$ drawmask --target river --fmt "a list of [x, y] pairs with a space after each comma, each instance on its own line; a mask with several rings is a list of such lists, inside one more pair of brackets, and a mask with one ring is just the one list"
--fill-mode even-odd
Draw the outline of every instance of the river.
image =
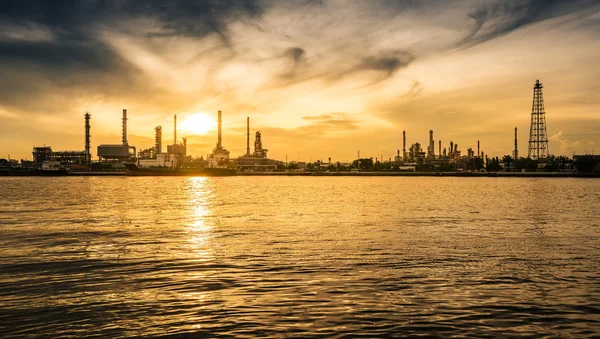
[[426, 334], [443, 337], [591, 336], [600, 334], [600, 179], [381, 177], [139, 177], [64, 177], [60, 178], [0, 177], [0, 336], [14, 338], [45, 337], [96, 337], [111, 338], [145, 336], [218, 337], [406, 337]]

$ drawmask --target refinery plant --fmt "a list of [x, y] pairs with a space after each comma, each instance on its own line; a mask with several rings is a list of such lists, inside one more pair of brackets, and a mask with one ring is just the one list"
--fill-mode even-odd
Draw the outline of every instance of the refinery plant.
[[534, 88], [527, 158], [520, 157], [518, 146], [518, 128], [514, 127], [514, 151], [502, 158], [490, 158], [481, 150], [479, 140], [476, 151], [469, 147], [464, 155], [457, 144], [451, 141], [444, 148], [442, 140], [437, 140], [437, 153], [434, 131], [430, 130], [426, 147], [416, 141], [407, 148], [407, 132], [402, 130], [402, 152], [397, 149], [396, 156], [385, 161], [382, 155], [378, 158], [361, 158], [358, 151], [358, 158], [350, 163], [337, 163], [317, 161], [313, 163], [294, 162], [280, 161], [267, 158], [268, 149], [263, 146], [262, 134], [260, 130], [254, 133], [254, 151], [250, 146], [250, 117], [246, 117], [246, 153], [236, 158], [230, 158], [230, 151], [223, 146], [222, 124], [223, 113], [219, 110], [217, 115], [218, 129], [216, 146], [208, 156], [194, 159], [188, 153], [187, 138], [178, 139], [177, 128], [177, 114], [173, 116], [173, 141], [163, 152], [162, 126], [154, 127], [154, 146], [137, 151], [135, 146], [129, 144], [127, 136], [128, 113], [126, 108], [122, 110], [122, 139], [120, 144], [102, 144], [97, 146], [97, 161], [92, 161], [91, 148], [91, 115], [88, 111], [84, 115], [84, 150], [55, 151], [49, 146], [33, 146], [33, 161], [22, 160], [0, 159], [0, 175], [57, 173], [107, 173], [136, 171], [143, 174], [195, 174], [194, 170], [204, 169], [204, 174], [216, 172], [221, 169], [242, 174], [251, 173], [286, 171], [299, 172], [353, 172], [364, 171], [447, 172], [466, 171], [470, 172], [491, 171], [571, 171], [575, 170], [600, 171], [600, 157], [593, 155], [574, 155], [573, 159], [552, 156], [549, 149], [542, 85], [537, 79]]

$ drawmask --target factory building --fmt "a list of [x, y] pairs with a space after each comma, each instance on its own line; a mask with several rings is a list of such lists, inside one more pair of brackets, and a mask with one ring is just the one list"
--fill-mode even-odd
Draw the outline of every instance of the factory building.
[[448, 148], [442, 148], [442, 141], [438, 139], [438, 155], [435, 151], [436, 143], [433, 137], [433, 130], [429, 130], [429, 140], [427, 148], [423, 149], [421, 144], [417, 142], [407, 149], [406, 135], [406, 131], [402, 131], [402, 154], [399, 149], [394, 159], [395, 164], [400, 170], [423, 168], [426, 170], [442, 170], [452, 168], [459, 170], [473, 168], [477, 162], [483, 158], [483, 152], [480, 152], [480, 142], [477, 140], [477, 154], [473, 148], [469, 148], [466, 155], [463, 156], [457, 145], [452, 140]]
[[34, 147], [32, 153], [33, 157], [33, 161], [37, 167], [41, 167], [44, 162], [49, 161], [58, 161], [63, 166], [72, 170], [80, 170], [89, 169], [91, 164], [90, 141], [91, 136], [90, 133], [90, 124], [91, 114], [87, 112], [84, 116], [85, 120], [85, 151], [53, 151], [51, 146], [46, 146]]
[[187, 139], [183, 137], [183, 143], [177, 144], [177, 116], [175, 113], [174, 118], [174, 143], [171, 145], [167, 145], [167, 153], [162, 153], [162, 126], [155, 127], [155, 147], [139, 151], [137, 165], [140, 167], [160, 167], [179, 168], [184, 162], [187, 152]]
[[128, 145], [127, 136], [127, 110], [123, 108], [122, 127], [122, 144], [104, 144], [97, 147], [98, 152], [97, 153], [99, 158], [101, 162], [126, 162], [130, 161], [135, 158], [136, 154], [136, 147]]
[[41, 166], [43, 162], [53, 160], [53, 152], [51, 146], [44, 146], [40, 147], [34, 147], [32, 152], [33, 156], [33, 160], [36, 164], [37, 166]]
[[207, 159], [209, 167], [215, 168], [223, 165], [229, 161], [229, 156], [230, 152], [222, 146], [222, 113], [219, 109], [218, 114], [218, 139], [216, 147], [213, 150], [212, 154], [208, 155]]
[[268, 149], [262, 147], [262, 135], [260, 131], [255, 132], [254, 151], [251, 155], [250, 150], [250, 131], [249, 116], [247, 119], [247, 143], [246, 154], [237, 159], [237, 167], [238, 171], [257, 172], [265, 172], [277, 170], [277, 165], [274, 160], [268, 159], [267, 155]]
[[417, 142], [417, 143], [413, 144], [410, 149], [409, 152], [409, 161], [412, 162], [422, 162], [425, 160], [426, 156], [426, 152], [422, 151], [421, 144]]

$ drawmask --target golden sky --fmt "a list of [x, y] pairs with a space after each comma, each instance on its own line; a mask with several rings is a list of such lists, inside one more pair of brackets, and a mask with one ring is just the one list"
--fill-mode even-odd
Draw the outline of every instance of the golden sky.
[[[200, 112], [216, 119], [217, 110], [223, 110], [223, 144], [235, 156], [245, 153], [245, 117], [250, 116], [252, 133], [260, 129], [271, 158], [307, 161], [331, 157], [334, 162], [354, 159], [359, 149], [362, 157], [393, 157], [402, 146], [402, 130], [406, 130], [409, 145], [418, 141], [426, 145], [430, 128], [436, 141], [441, 139], [445, 148], [452, 140], [464, 151], [481, 141], [481, 151], [498, 157], [512, 152], [514, 127], [519, 127], [519, 151], [526, 155], [534, 80], [543, 82], [551, 154], [600, 153], [600, 5], [598, 1], [256, 1], [77, 1], [60, 3], [5, 1], [0, 6], [0, 157], [31, 158], [32, 145], [50, 145], [56, 150], [82, 150], [84, 142], [83, 113], [92, 113], [92, 151], [101, 143], [120, 143], [122, 108], [129, 109], [129, 142], [139, 149], [153, 147], [153, 126], [163, 125], [164, 144], [172, 143], [172, 117], [176, 112], [181, 122]], [[189, 151], [193, 156], [207, 155], [216, 142], [216, 124], [201, 136], [181, 126], [178, 136], [188, 137]]]

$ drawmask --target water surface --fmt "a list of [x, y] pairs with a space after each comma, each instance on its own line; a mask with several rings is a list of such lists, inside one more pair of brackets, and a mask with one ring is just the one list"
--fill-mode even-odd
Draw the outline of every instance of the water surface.
[[600, 332], [600, 179], [380, 177], [233, 177], [223, 178], [109, 177], [21, 178], [0, 178], [0, 333], [6, 337], [113, 337], [158, 336], [221, 337], [376, 337], [430, 334], [444, 337], [531, 336], [593, 336]]

